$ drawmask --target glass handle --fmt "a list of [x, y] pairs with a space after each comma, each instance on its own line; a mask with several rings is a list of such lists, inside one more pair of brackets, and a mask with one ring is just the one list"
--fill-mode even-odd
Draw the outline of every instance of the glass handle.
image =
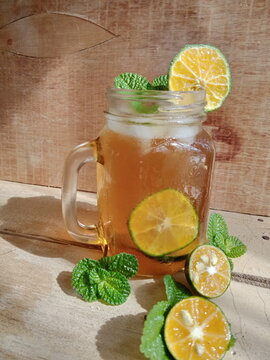
[[70, 153], [65, 161], [63, 177], [62, 192], [62, 211], [64, 220], [67, 230], [71, 237], [80, 242], [87, 242], [91, 244], [101, 245], [97, 235], [97, 230], [95, 225], [87, 225], [80, 223], [77, 217], [77, 208], [76, 203], [78, 175], [80, 170], [83, 165], [89, 162], [96, 162], [96, 141], [86, 142], [74, 148]]

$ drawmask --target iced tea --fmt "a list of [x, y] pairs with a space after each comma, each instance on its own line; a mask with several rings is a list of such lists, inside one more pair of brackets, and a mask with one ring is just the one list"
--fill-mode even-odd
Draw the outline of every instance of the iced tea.
[[[210, 137], [202, 128], [200, 121], [196, 121], [189, 123], [177, 124], [168, 122], [164, 125], [146, 123], [144, 118], [131, 121], [127, 121], [126, 117], [116, 119], [107, 114], [107, 124], [97, 140], [99, 155], [97, 170], [98, 198], [98, 205], [100, 213], [100, 230], [107, 242], [109, 255], [126, 252], [136, 255], [139, 261], [141, 275], [158, 275], [175, 272], [182, 267], [184, 257], [199, 243], [205, 242], [205, 237], [209, 200], [210, 185], [214, 156], [214, 148]], [[172, 188], [180, 191], [190, 199], [199, 217], [199, 235], [190, 245], [171, 256], [156, 258], [146, 255], [137, 248], [129, 233], [128, 222], [131, 212], [143, 199], [152, 194], [168, 188]]]

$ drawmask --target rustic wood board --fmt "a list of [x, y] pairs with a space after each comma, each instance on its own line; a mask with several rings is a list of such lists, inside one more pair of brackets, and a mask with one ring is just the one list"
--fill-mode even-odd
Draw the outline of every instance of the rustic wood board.
[[[155, 302], [166, 298], [161, 278], [131, 280], [132, 292], [127, 302], [119, 307], [107, 306], [98, 302], [87, 303], [78, 298], [70, 286], [71, 271], [75, 263], [84, 257], [100, 258], [101, 252], [52, 241], [70, 241], [65, 233], [61, 217], [59, 189], [5, 182], [0, 181], [0, 339], [0, 358], [4, 360], [79, 360], [96, 359], [141, 360], [145, 358], [138, 352], [144, 317]], [[230, 288], [221, 298], [214, 301], [222, 307], [231, 323], [233, 331], [238, 340], [235, 347], [226, 355], [225, 360], [269, 360], [269, 350], [270, 289], [261, 287], [259, 276], [269, 277], [269, 262], [270, 248], [269, 233], [270, 223], [269, 218], [227, 212], [220, 212], [228, 222], [231, 232], [247, 243], [249, 251], [243, 258], [235, 261], [235, 269], [238, 273], [255, 275], [259, 279], [258, 286], [232, 281]], [[85, 201], [94, 204], [96, 196], [86, 193], [79, 193], [79, 199], [84, 219], [93, 219], [93, 208], [89, 208]], [[185, 282], [183, 275], [179, 272], [177, 279]]]
[[[151, 78], [166, 72], [171, 58], [185, 43], [210, 43], [221, 48], [229, 60], [233, 78], [233, 91], [223, 107], [208, 117], [207, 126], [216, 142], [217, 157], [211, 206], [215, 208], [237, 212], [270, 215], [269, 146], [268, 104], [270, 75], [270, 66], [268, 52], [270, 45], [270, 0], [242, 0], [238, 2], [217, 0], [203, 1], [174, 0], [167, 2], [161, 0], [141, 1], [72, 0], [58, 1], [17, 1], [1, 0], [0, 7], [0, 179], [55, 186], [60, 186], [64, 159], [73, 146], [97, 136], [103, 125], [103, 112], [105, 108], [105, 91], [112, 83], [114, 76], [125, 71], [139, 72]], [[95, 190], [95, 177], [93, 168], [88, 167], [81, 173], [80, 189]]]

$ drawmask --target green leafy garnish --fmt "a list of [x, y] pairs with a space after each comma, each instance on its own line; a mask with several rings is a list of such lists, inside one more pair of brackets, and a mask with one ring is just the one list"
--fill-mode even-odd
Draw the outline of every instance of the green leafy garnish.
[[93, 269], [99, 266], [98, 262], [94, 260], [87, 258], [85, 258], [78, 262], [75, 266], [72, 273], [72, 283], [73, 287], [75, 287], [79, 284], [84, 273], [88, 272]]
[[246, 245], [242, 243], [242, 241], [238, 238], [233, 236], [227, 235], [229, 236], [225, 237], [221, 234], [217, 234], [215, 237], [215, 244], [222, 250], [223, 250], [226, 255], [230, 258], [234, 258], [242, 256], [246, 251], [247, 250]]
[[130, 278], [136, 275], [139, 267], [137, 258], [133, 255], [125, 253], [120, 254], [108, 257], [104, 257], [99, 260], [99, 262], [100, 266], [109, 271], [116, 271], [128, 278]]
[[247, 250], [246, 245], [238, 238], [234, 236], [229, 235], [228, 227], [223, 217], [219, 214], [213, 212], [210, 217], [208, 225], [207, 234], [210, 244], [219, 248], [225, 253], [228, 258], [229, 262], [230, 262], [231, 270], [233, 270], [233, 263], [231, 258], [236, 258], [242, 256]]
[[229, 258], [228, 259], [230, 265], [231, 273], [233, 271], [234, 267], [233, 261]]
[[127, 72], [119, 75], [114, 79], [114, 84], [116, 88], [127, 89], [145, 90], [151, 88], [151, 84], [149, 82], [144, 76], [135, 73], [131, 73]]
[[225, 242], [226, 237], [221, 233], [217, 233], [214, 238], [214, 241], [213, 246], [215, 243], [215, 246], [220, 248], [224, 253], [226, 249]]
[[154, 113], [158, 110], [158, 106], [156, 103], [152, 102], [137, 101], [133, 101], [132, 104], [133, 109], [138, 113], [143, 114], [150, 114]]
[[165, 286], [167, 298], [171, 306], [173, 306], [180, 301], [191, 296], [192, 295], [190, 291], [183, 285], [179, 283], [176, 282], [173, 277], [169, 275], [165, 275], [163, 279]]
[[75, 265], [75, 266], [72, 273], [72, 285], [76, 290], [85, 300], [90, 302], [98, 300], [99, 296], [98, 298], [97, 290], [96, 286], [90, 282], [89, 276], [89, 272], [93, 269], [94, 269], [98, 266], [98, 262], [94, 260], [85, 258]]
[[231, 334], [230, 342], [229, 342], [227, 350], [231, 349], [235, 344], [237, 340], [232, 334]]
[[80, 282], [78, 283], [76, 287], [76, 291], [83, 297], [83, 299], [89, 302], [95, 301], [99, 299], [99, 294], [98, 296], [97, 288], [96, 284], [91, 283], [91, 282], [87, 273], [84, 273], [80, 278]]
[[168, 90], [168, 75], [162, 75], [157, 77], [152, 81], [152, 82], [151, 86], [153, 90]]
[[99, 281], [97, 285], [98, 287], [98, 293], [100, 296], [100, 298], [110, 305], [120, 305], [126, 301], [130, 293], [130, 285], [126, 277], [118, 272], [110, 272], [104, 269], [95, 269], [99, 277]]
[[190, 291], [183, 285], [175, 281], [171, 275], [165, 275], [163, 279], [165, 286], [167, 297], [167, 301], [161, 301], [154, 305], [150, 311], [144, 324], [143, 334], [141, 340], [140, 350], [145, 356], [151, 360], [172, 360], [173, 358], [170, 354], [163, 338], [163, 330], [166, 317], [170, 309], [178, 302], [185, 298], [191, 296]]
[[209, 219], [207, 232], [207, 236], [210, 242], [210, 243], [215, 241], [215, 238], [217, 234], [219, 234], [225, 237], [229, 236], [228, 235], [228, 227], [224, 219], [221, 215], [216, 213], [212, 213]]
[[242, 241], [238, 238], [234, 236], [228, 236], [225, 240], [225, 251], [224, 251], [228, 257], [232, 258], [236, 258], [242, 256], [247, 250], [247, 249], [246, 245], [242, 243]]
[[163, 334], [162, 334], [166, 316], [171, 308], [171, 304], [167, 301], [161, 301], [156, 303], [150, 311], [144, 324], [143, 333], [141, 340], [140, 351], [144, 354], [146, 358], [153, 360], [158, 360], [162, 359], [166, 360], [173, 359], [169, 354], [163, 339]]
[[91, 302], [100, 299], [111, 305], [118, 305], [125, 302], [130, 293], [130, 285], [127, 279], [135, 275], [138, 270], [138, 260], [134, 255], [123, 253], [111, 257], [103, 258], [98, 261], [85, 258], [75, 265], [72, 274], [72, 287], [82, 296], [84, 300]]

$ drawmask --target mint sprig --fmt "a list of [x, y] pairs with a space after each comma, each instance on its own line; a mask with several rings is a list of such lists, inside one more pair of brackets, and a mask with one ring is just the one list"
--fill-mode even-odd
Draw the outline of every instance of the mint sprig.
[[114, 86], [117, 88], [125, 89], [146, 90], [151, 88], [151, 85], [148, 80], [144, 76], [134, 73], [125, 72], [115, 77], [114, 82]]
[[140, 350], [145, 356], [147, 358], [151, 360], [173, 360], [173, 358], [169, 352], [163, 338], [163, 332], [165, 320], [167, 315], [172, 307], [179, 301], [192, 295], [190, 292], [183, 284], [177, 283], [171, 275], [165, 275], [163, 279], [165, 286], [167, 297], [167, 301], [161, 301], [155, 304], [148, 314], [145, 322], [144, 323], [143, 336], [142, 334], [141, 341]]
[[230, 265], [230, 267], [231, 273], [233, 271], [234, 267], [234, 265], [232, 259], [227, 257]]
[[110, 272], [104, 269], [100, 268], [101, 269], [96, 269], [91, 271], [96, 271], [97, 277], [95, 274], [95, 281], [98, 277], [97, 288], [98, 286], [98, 293], [101, 299], [107, 303], [111, 305], [119, 305], [125, 302], [129, 295], [131, 290], [129, 282], [125, 276], [118, 272]]
[[167, 360], [173, 359], [167, 351], [162, 332], [164, 325], [166, 316], [171, 308], [171, 305], [169, 301], [161, 301], [156, 303], [150, 311], [144, 324], [143, 333], [141, 340], [140, 351], [144, 354], [146, 358], [153, 360], [158, 360], [162, 359]]
[[236, 258], [241, 256], [245, 254], [247, 250], [247, 248], [245, 244], [238, 238], [234, 236], [228, 236], [225, 240], [225, 252], [228, 257], [232, 258]]
[[72, 285], [76, 290], [85, 300], [90, 302], [98, 300], [97, 288], [96, 288], [95, 284], [90, 283], [89, 274], [90, 271], [98, 266], [98, 262], [94, 260], [86, 258], [80, 261], [74, 268], [72, 274]]
[[228, 231], [228, 227], [224, 219], [220, 214], [216, 213], [212, 213], [209, 219], [207, 232], [207, 236], [211, 244], [211, 242], [215, 242], [215, 238], [217, 234], [219, 234], [225, 237], [226, 237], [229, 235]]
[[163, 279], [165, 286], [165, 287], [167, 298], [171, 306], [173, 306], [177, 303], [185, 298], [187, 298], [192, 295], [190, 291], [183, 285], [175, 281], [173, 277], [169, 275], [165, 275]]
[[83, 299], [90, 302], [95, 301], [100, 299], [111, 305], [118, 305], [124, 303], [127, 299], [130, 293], [130, 285], [127, 279], [136, 275], [138, 268], [138, 260], [134, 255], [123, 253], [111, 257], [103, 258], [98, 261], [86, 258], [78, 262], [75, 266], [72, 273], [72, 286]]
[[162, 75], [157, 77], [152, 81], [151, 86], [151, 88], [154, 90], [168, 90], [169, 87], [168, 82], [168, 75]]
[[208, 239], [210, 244], [219, 248], [224, 252], [230, 261], [231, 269], [233, 268], [232, 258], [236, 258], [242, 256], [247, 250], [246, 245], [238, 238], [229, 234], [228, 227], [223, 217], [219, 214], [213, 213], [210, 217], [208, 225], [207, 234]]
[[99, 261], [100, 266], [109, 271], [116, 271], [128, 278], [130, 278], [136, 275], [138, 271], [138, 262], [137, 258], [133, 255], [125, 253], [122, 253], [117, 255], [106, 257], [101, 258]]

